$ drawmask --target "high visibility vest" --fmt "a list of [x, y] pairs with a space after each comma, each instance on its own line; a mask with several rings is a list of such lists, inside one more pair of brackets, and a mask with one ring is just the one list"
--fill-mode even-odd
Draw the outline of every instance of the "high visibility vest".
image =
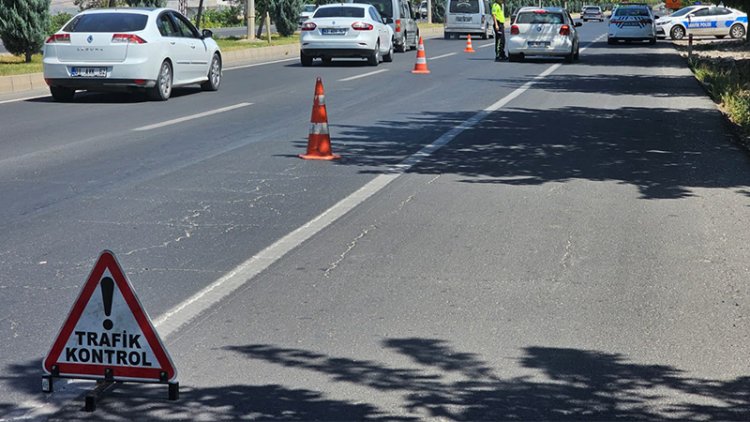
[[504, 24], [505, 22], [505, 16], [504, 11], [501, 5], [497, 3], [493, 3], [492, 8], [492, 15], [495, 17], [496, 21], [500, 24]]

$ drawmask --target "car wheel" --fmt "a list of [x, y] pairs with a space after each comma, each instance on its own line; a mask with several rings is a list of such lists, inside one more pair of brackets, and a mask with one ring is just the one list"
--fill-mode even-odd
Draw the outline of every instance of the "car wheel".
[[575, 59], [576, 61], [580, 59], [580, 50], [579, 45], [576, 45], [575, 53], [573, 57], [574, 61]]
[[391, 45], [389, 51], [384, 55], [383, 56], [383, 62], [392, 62], [393, 60], [394, 49], [393, 46], [393, 42], [391, 42]]
[[744, 37], [745, 35], [745, 28], [740, 24], [734, 24], [730, 29], [730, 34], [731, 38], [735, 39], [739, 39]]
[[300, 60], [301, 64], [303, 67], [307, 67], [312, 66], [313, 58], [314, 57], [306, 55], [302, 52], [300, 52]]
[[575, 50], [572, 48], [570, 53], [565, 56], [565, 62], [568, 63], [573, 63], [574, 61], [575, 54]]
[[449, 40], [451, 38], [449, 33], [445, 32], [444, 34], [444, 38], [445, 40]]
[[378, 66], [378, 65], [380, 61], [380, 47], [379, 43], [377, 43], [373, 52], [369, 55], [367, 59], [368, 65], [373, 66]]
[[654, 37], [650, 39], [649, 42], [650, 45], [655, 45], [657, 41], [656, 38], [657, 37]]
[[222, 73], [222, 64], [220, 56], [214, 53], [208, 75], [208, 80], [201, 84], [201, 88], [205, 91], [218, 91], [221, 81]]
[[677, 25], [672, 28], [670, 32], [670, 36], [672, 40], [680, 40], [684, 38], [685, 36], [685, 29], [681, 26]]
[[73, 100], [75, 95], [75, 89], [63, 87], [59, 87], [51, 86], [50, 89], [51, 94], [54, 100], [58, 102], [69, 102]]
[[171, 95], [173, 78], [171, 65], [166, 59], [162, 64], [154, 87], [148, 90], [148, 96], [151, 100], [162, 101], [168, 100]]
[[523, 60], [523, 56], [520, 54], [509, 54], [508, 57], [508, 61], [511, 62], [520, 62]]
[[487, 28], [484, 28], [484, 29], [480, 37], [482, 41], [483, 40], [487, 40], [488, 38]]
[[405, 36], [408, 35], [404, 32], [402, 40], [403, 41], [399, 44], [395, 44], [395, 51], [402, 53], [407, 51], [408, 49], [408, 44], [407, 46], [408, 38]]

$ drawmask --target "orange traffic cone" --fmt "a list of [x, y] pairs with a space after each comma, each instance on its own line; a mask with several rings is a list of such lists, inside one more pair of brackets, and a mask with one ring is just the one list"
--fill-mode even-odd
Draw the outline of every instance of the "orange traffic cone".
[[419, 42], [417, 51], [416, 62], [415, 66], [411, 73], [418, 74], [429, 74], [430, 72], [427, 67], [427, 63], [423, 41], [420, 35]]
[[471, 35], [469, 34], [467, 34], [467, 42], [466, 47], [464, 50], [465, 53], [475, 53], [475, 51], [472, 46]]
[[308, 140], [307, 153], [303, 155], [299, 155], [299, 158], [317, 160], [331, 160], [340, 158], [339, 155], [332, 154], [328, 126], [327, 113], [325, 103], [325, 95], [322, 80], [319, 76], [316, 81], [314, 100], [312, 111], [310, 130]]

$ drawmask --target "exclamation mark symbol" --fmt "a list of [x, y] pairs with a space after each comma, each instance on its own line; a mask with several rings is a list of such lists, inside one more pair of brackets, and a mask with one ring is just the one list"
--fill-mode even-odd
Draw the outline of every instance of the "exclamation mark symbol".
[[[114, 283], [113, 279], [109, 277], [106, 277], [101, 280], [101, 288], [104, 307], [105, 314], [108, 318], [111, 314], [113, 297], [114, 289]], [[110, 330], [113, 326], [113, 322], [109, 319], [105, 319], [103, 322], [103, 326], [106, 330]]]

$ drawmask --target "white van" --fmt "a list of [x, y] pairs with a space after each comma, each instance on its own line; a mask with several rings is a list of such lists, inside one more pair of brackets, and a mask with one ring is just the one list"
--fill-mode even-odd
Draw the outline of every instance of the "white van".
[[416, 21], [418, 14], [412, 10], [411, 3], [407, 0], [345, 0], [350, 3], [372, 4], [387, 21], [386, 23], [393, 29], [394, 35], [393, 43], [396, 52], [404, 52], [410, 49], [416, 49], [418, 45], [419, 35], [419, 29]]
[[494, 25], [491, 13], [491, 8], [488, 0], [447, 0], [446, 3], [444, 25], [444, 35], [445, 39], [469, 34], [482, 37], [480, 39], [486, 39], [494, 35], [493, 27]]

